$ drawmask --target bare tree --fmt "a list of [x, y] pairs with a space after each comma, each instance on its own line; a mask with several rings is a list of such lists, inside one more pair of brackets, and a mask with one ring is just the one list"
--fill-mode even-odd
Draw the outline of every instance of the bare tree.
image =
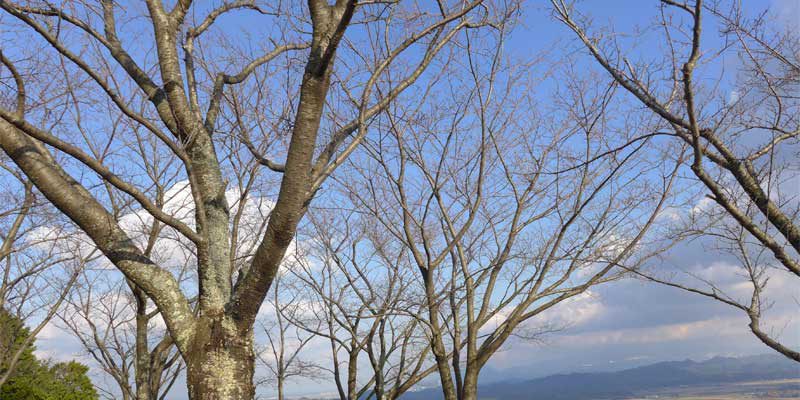
[[411, 291], [413, 273], [407, 259], [403, 260], [403, 253], [390, 245], [391, 238], [374, 229], [371, 218], [361, 218], [351, 210], [330, 208], [314, 211], [309, 219], [308, 243], [297, 252], [290, 266], [291, 275], [300, 281], [297, 292], [306, 300], [294, 304], [289, 320], [297, 326], [330, 344], [330, 367], [326, 368], [333, 377], [340, 400], [373, 399], [384, 400], [397, 399], [414, 385], [437, 370], [430, 363], [429, 350], [418, 319], [414, 317], [421, 305], [413, 299], [419, 294]]
[[264, 321], [261, 321], [261, 328], [268, 342], [257, 353], [257, 360], [267, 371], [267, 375], [257, 382], [257, 385], [268, 384], [275, 387], [278, 400], [285, 400], [285, 388], [287, 381], [298, 378], [314, 379], [318, 377], [321, 369], [316, 363], [305, 360], [301, 352], [314, 339], [313, 335], [292, 324], [285, 314], [297, 311], [296, 303], [303, 303], [294, 292], [287, 290], [282, 283], [285, 278], [279, 272], [273, 281], [272, 294], [269, 305], [274, 314]]
[[78, 339], [86, 352], [116, 384], [115, 390], [98, 385], [98, 389], [108, 398], [136, 399], [140, 400], [163, 399], [175, 382], [183, 368], [179, 355], [166, 331], [158, 325], [158, 310], [148, 306], [148, 298], [138, 289], [130, 287], [125, 280], [108, 271], [94, 271], [90, 269], [82, 275], [67, 301], [67, 305], [58, 315], [62, 325]]
[[[470, 52], [462, 76], [452, 73], [444, 78], [443, 89], [411, 108], [389, 107], [374, 126], [384, 134], [378, 139], [365, 141], [370, 157], [351, 161], [348, 171], [362, 179], [350, 179], [350, 196], [360, 209], [380, 222], [380, 226], [398, 242], [416, 270], [425, 312], [420, 314], [436, 365], [445, 399], [476, 399], [480, 369], [513, 337], [537, 338], [553, 328], [538, 315], [586, 292], [593, 286], [625, 276], [623, 265], [638, 266], [668, 245], [647, 234], [667, 200], [676, 170], [651, 161], [662, 156], [656, 152], [642, 152], [642, 147], [615, 152], [614, 148], [629, 139], [626, 132], [649, 123], [646, 119], [607, 120], [607, 109], [615, 94], [615, 85], [598, 87], [592, 79], [565, 79], [564, 88], [555, 93], [548, 108], [533, 101], [527, 66], [518, 67], [502, 56], [504, 34], [501, 29], [493, 40], [495, 52]], [[469, 35], [466, 45], [473, 46], [482, 38]]]
[[[612, 34], [600, 36], [572, 4], [564, 1], [552, 1], [556, 17], [574, 32], [592, 56], [614, 81], [662, 122], [657, 133], [690, 146], [693, 156], [685, 163], [714, 204], [698, 224], [691, 224], [683, 236], [705, 237], [720, 241], [720, 247], [738, 258], [741, 270], [753, 288], [747, 299], [737, 299], [721, 291], [716, 283], [707, 281], [696, 287], [651, 274], [646, 278], [714, 299], [740, 310], [748, 317], [750, 329], [764, 344], [793, 360], [800, 361], [800, 352], [789, 348], [767, 332], [761, 321], [768, 299], [767, 281], [770, 275], [786, 273], [789, 280], [800, 278], [800, 228], [797, 223], [800, 206], [797, 189], [798, 164], [796, 155], [800, 128], [800, 103], [796, 94], [800, 88], [800, 37], [794, 25], [781, 25], [769, 11], [750, 17], [738, 2], [692, 0], [682, 1], [661, 0], [658, 20], [652, 31], [663, 39], [665, 54], [660, 62], [631, 60], [630, 51]], [[721, 75], [714, 84], [702, 84], [727, 57], [736, 56], [739, 65], [734, 76]], [[715, 28], [725, 40], [715, 45], [707, 32]], [[630, 142], [635, 143], [653, 134], [647, 131]]]
[[[306, 209], [328, 176], [347, 158], [368, 133], [367, 124], [412, 85], [462, 31], [488, 25], [500, 6], [484, 6], [482, 1], [448, 4], [309, 0], [306, 6], [280, 3], [276, 5], [237, 1], [214, 6], [181, 0], [167, 5], [158, 0], [126, 5], [106, 0], [97, 3], [77, 1], [16, 3], [2, 0], [6, 68], [13, 74], [8, 86], [13, 88], [0, 112], [0, 146], [33, 185], [83, 231], [105, 257], [154, 302], [187, 366], [188, 393], [192, 399], [249, 399], [253, 397], [253, 327], [258, 311]], [[268, 180], [258, 178], [268, 171], [281, 182], [264, 233], [256, 242], [253, 256], [236, 272], [237, 247], [226, 193], [231, 180], [242, 176], [230, 171], [246, 156], [253, 160], [249, 183], [239, 185], [259, 188], [264, 196], [272, 186], [262, 187]], [[173, 274], [148, 256], [110, 211], [110, 203], [123, 199], [189, 242], [196, 258], [197, 284], [183, 287]], [[158, 206], [147, 171], [156, 163], [187, 182], [193, 210], [192, 221], [179, 220]], [[150, 138], [145, 160], [128, 150], [142, 137]], [[240, 113], [250, 101], [271, 106], [274, 113]], [[233, 17], [246, 32], [225, 24]], [[109, 122], [118, 120], [124, 129], [115, 130]], [[53, 154], [66, 157], [60, 165]], [[189, 300], [197, 295], [197, 307]]]

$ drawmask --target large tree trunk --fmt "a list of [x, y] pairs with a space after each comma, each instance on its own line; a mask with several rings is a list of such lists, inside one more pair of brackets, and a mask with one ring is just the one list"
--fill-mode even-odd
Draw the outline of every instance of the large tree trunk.
[[460, 400], [477, 400], [478, 386], [477, 388], [479, 371], [477, 371], [475, 367], [471, 368], [468, 365], [464, 378], [462, 392]]
[[201, 322], [197, 324], [197, 332], [188, 354], [183, 355], [187, 361], [187, 382], [190, 400], [253, 400], [255, 391], [253, 384], [254, 364], [253, 341], [253, 332], [251, 328], [241, 328], [229, 317], [220, 316], [215, 318], [202, 317]]
[[434, 289], [430, 282], [432, 282], [431, 276], [426, 278], [426, 299], [428, 303], [428, 311], [431, 333], [431, 349], [433, 353], [440, 379], [442, 393], [444, 400], [458, 400], [458, 392], [454, 384], [453, 373], [458, 371], [452, 371], [449, 363], [451, 358], [447, 353], [443, 340], [442, 329], [439, 323], [439, 310], [438, 306], [433, 300], [435, 297]]
[[441, 386], [442, 394], [445, 400], [458, 400], [458, 394], [455, 386], [453, 380], [452, 372], [449, 365], [446, 351], [441, 341], [441, 337], [439, 333], [434, 332], [432, 342], [433, 340], [433, 351], [435, 360], [439, 374]]

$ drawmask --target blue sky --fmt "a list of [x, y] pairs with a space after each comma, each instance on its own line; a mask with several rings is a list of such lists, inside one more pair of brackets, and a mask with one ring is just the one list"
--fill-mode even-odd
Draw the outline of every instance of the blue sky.
[[[708, 299], [683, 293], [669, 288], [631, 280], [604, 285], [576, 301], [553, 310], [545, 317], [568, 322], [569, 328], [546, 339], [544, 343], [513, 342], [493, 358], [482, 375], [485, 381], [503, 378], [523, 378], [568, 371], [617, 369], [665, 360], [702, 359], [720, 355], [750, 355], [770, 352], [748, 331], [746, 318], [738, 312]], [[509, 41], [508, 54], [514, 58], [526, 59], [557, 44], [559, 51], [576, 51], [575, 59], [579, 66], [591, 69], [593, 65], [569, 31], [551, 18], [545, 1], [531, 1], [526, 4], [521, 23]], [[618, 31], [627, 31], [638, 25], [648, 25], [657, 14], [657, 0], [595, 0], [581, 2], [578, 9], [594, 16], [595, 27], [614, 25]], [[734, 287], [737, 279], [728, 273], [734, 261], [708, 250], [707, 244], [699, 241], [682, 245], [672, 250], [658, 268], [684, 268], [703, 274], [711, 274]], [[797, 289], [779, 276], [770, 283], [775, 304], [770, 313], [780, 337], [796, 347], [800, 345], [800, 326], [792, 300], [798, 297]], [[68, 335], [51, 326], [44, 331], [37, 343], [39, 354], [58, 359], [81, 357], [78, 344]], [[800, 2], [793, 0], [743, 1], [752, 11], [767, 7], [789, 25], [800, 23]], [[289, 394], [307, 394], [328, 391], [334, 387], [329, 384], [303, 381], [289, 384]], [[185, 387], [179, 382], [169, 398], [185, 399]], [[712, 43], [720, 40], [716, 32], [710, 29], [704, 38]], [[646, 45], [637, 56], [648, 57]]]

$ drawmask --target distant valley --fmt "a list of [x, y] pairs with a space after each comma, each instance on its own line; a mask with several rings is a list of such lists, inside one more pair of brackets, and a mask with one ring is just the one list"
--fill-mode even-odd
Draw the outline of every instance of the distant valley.
[[[718, 357], [699, 362], [690, 360], [658, 363], [614, 372], [606, 372], [559, 374], [531, 380], [500, 382], [484, 385], [479, 388], [479, 399], [484, 400], [618, 400], [637, 399], [728, 400], [751, 399], [800, 399], [800, 365], [776, 354], [738, 358]], [[438, 400], [443, 399], [438, 388], [429, 388], [404, 395], [402, 400]]]

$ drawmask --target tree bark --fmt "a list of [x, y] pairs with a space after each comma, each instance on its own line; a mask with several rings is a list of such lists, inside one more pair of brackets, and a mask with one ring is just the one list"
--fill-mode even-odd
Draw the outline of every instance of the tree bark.
[[443, 343], [440, 329], [439, 329], [437, 321], [432, 331], [432, 349], [439, 374], [442, 387], [442, 393], [445, 400], [457, 400], [458, 396], [453, 380], [449, 363], [449, 359]]
[[187, 384], [189, 391], [189, 398], [193, 400], [252, 400], [256, 391], [253, 385], [254, 363], [255, 359], [253, 349], [253, 331], [251, 327], [241, 328], [230, 318], [222, 314], [218, 316], [201, 316], [202, 323], [198, 324], [198, 329], [188, 354], [184, 355], [187, 361]]
[[158, 397], [156, 392], [154, 396], [150, 385], [151, 381], [150, 371], [151, 359], [148, 344], [148, 326], [149, 320], [146, 309], [147, 301], [146, 294], [129, 282], [136, 301], [136, 321], [135, 370], [136, 396], [137, 400], [156, 400]]
[[472, 366], [468, 366], [465, 373], [462, 391], [461, 398], [460, 400], [477, 400], [478, 387], [477, 389], [479, 372], [478, 368]]
[[357, 343], [351, 343], [352, 349], [349, 353], [348, 358], [348, 400], [358, 400], [357, 375], [358, 377], [358, 356], [359, 352], [357, 349]]

